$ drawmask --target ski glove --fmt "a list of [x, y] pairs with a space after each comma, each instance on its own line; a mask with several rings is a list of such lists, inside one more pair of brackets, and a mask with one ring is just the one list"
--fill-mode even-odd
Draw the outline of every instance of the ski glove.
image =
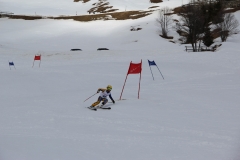
[[112, 102], [115, 103], [114, 99]]

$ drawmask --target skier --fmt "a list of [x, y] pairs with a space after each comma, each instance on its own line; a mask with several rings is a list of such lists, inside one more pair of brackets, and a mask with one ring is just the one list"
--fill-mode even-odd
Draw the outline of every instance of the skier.
[[98, 94], [101, 90], [100, 96], [99, 96], [97, 101], [92, 104], [89, 108], [90, 109], [96, 109], [95, 105], [96, 107], [102, 100], [102, 104], [101, 108], [105, 108], [103, 107], [108, 101], [107, 96], [109, 96], [109, 97], [112, 101], [114, 104], [115, 102], [111, 95], [112, 86], [110, 85], [108, 85], [106, 89], [104, 88], [99, 88], [97, 91]]

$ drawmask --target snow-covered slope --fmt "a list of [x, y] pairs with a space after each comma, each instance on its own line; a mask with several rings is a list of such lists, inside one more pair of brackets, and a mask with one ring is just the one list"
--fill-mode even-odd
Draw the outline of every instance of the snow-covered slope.
[[[239, 35], [235, 35], [222, 45], [217, 52], [186, 53], [183, 45], [171, 43], [159, 37], [156, 23], [157, 11], [151, 15], [137, 20], [79, 22], [71, 20], [53, 20], [49, 19], [30, 21], [1, 18], [0, 23], [0, 133], [0, 160], [97, 160], [147, 160], [214, 160], [238, 160], [240, 151], [240, 98], [240, 56], [238, 47], [240, 40]], [[108, 83], [113, 86], [112, 95], [116, 102], [115, 104], [108, 103], [112, 110], [104, 110], [92, 111], [86, 108], [97, 100], [97, 94], [85, 102], [83, 101], [95, 93], [99, 87], [107, 87]], [[46, 3], [35, 1], [15, 1], [0, 1], [6, 6], [13, 6], [5, 10], [26, 14], [37, 7], [45, 8]], [[139, 81], [139, 74], [128, 75], [122, 98], [125, 100], [119, 100], [130, 62], [138, 63], [143, 60], [141, 78], [140, 99], [137, 98]], [[71, 8], [63, 0], [55, 5], [48, 0], [48, 7], [56, 10], [56, 14], [68, 14]], [[147, 60], [155, 60], [164, 78], [164, 81], [155, 65], [151, 67], [154, 77], [154, 81]], [[41, 63], [39, 68], [39, 61], [35, 61], [33, 69], [33, 57], [38, 53], [42, 55]], [[182, 1], [170, 0], [159, 4], [162, 6], [180, 3]], [[136, 31], [130, 31], [132, 25], [143, 29]], [[96, 51], [100, 47], [105, 47], [111, 49], [108, 51]], [[16, 68], [7, 66], [9, 61], [13, 61]], [[66, 6], [61, 12], [58, 6], [62, 3]], [[79, 48], [83, 51], [71, 52], [71, 48]], [[29, 4], [27, 11], [23, 8], [20, 4]], [[139, 9], [144, 9], [148, 2], [144, 2]], [[236, 17], [240, 20], [240, 12], [235, 12]], [[46, 9], [43, 14], [54, 14]], [[70, 2], [76, 5], [87, 5], [80, 2], [76, 3]], [[121, 2], [115, 1], [109, 3], [118, 4]], [[127, 6], [135, 7], [126, 1]], [[16, 8], [12, 5], [17, 5], [21, 7]], [[174, 32], [169, 33], [175, 36]]]

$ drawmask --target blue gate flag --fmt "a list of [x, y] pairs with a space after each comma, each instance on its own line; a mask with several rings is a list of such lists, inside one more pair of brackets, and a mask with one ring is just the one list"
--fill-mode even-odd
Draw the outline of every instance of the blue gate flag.
[[9, 62], [9, 66], [9, 67], [11, 71], [11, 67], [10, 66], [14, 66], [15, 70], [16, 69], [14, 63], [12, 62], [7, 61]]
[[150, 61], [148, 60], [149, 65], [152, 75], [154, 81], [154, 77], [151, 69], [152, 68], [150, 67], [155, 65], [158, 69], [163, 79], [164, 79], [164, 78], [160, 70], [157, 65], [154, 61]]
[[148, 59], [149, 66], [154, 65], [155, 65], [157, 64], [153, 61], [149, 61]]

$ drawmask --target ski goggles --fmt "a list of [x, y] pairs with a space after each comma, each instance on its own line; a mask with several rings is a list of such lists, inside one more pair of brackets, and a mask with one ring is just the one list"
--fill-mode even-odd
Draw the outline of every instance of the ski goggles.
[[106, 89], [111, 91], [113, 89], [110, 87], [106, 87], [108, 88]]

